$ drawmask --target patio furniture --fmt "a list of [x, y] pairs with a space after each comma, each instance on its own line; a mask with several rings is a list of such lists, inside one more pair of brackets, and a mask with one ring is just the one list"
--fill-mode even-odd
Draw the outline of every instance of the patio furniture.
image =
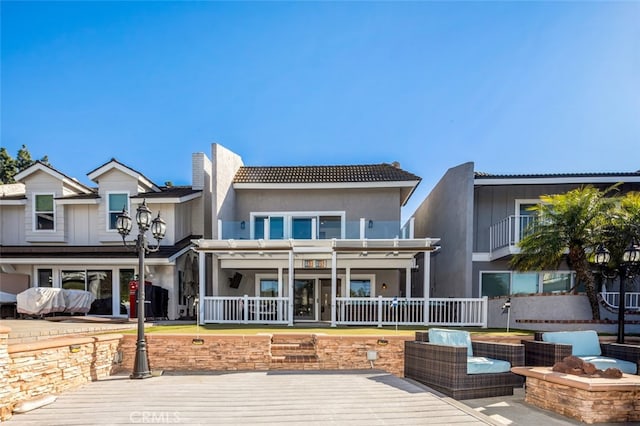
[[405, 341], [405, 377], [415, 380], [456, 399], [467, 399], [509, 395], [513, 395], [513, 388], [523, 386], [524, 378], [511, 372], [511, 367], [524, 366], [524, 346], [519, 344], [471, 341], [469, 332], [431, 328], [427, 333], [416, 333], [416, 341]]
[[593, 364], [599, 369], [604, 370], [609, 367], [618, 368], [624, 373], [631, 374], [638, 374], [640, 363], [640, 346], [635, 345], [600, 342], [596, 331], [592, 330], [585, 331], [545, 332], [536, 332], [533, 341], [522, 341], [525, 348], [525, 361], [527, 366], [551, 366], [568, 356], [573, 355]]

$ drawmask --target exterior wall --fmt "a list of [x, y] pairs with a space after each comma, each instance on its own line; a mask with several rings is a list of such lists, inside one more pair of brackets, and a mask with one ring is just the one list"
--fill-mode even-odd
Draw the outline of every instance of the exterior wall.
[[17, 206], [0, 206], [0, 244], [5, 245], [20, 245], [25, 243], [25, 212], [26, 206], [22, 205]]
[[192, 224], [193, 234], [197, 235], [201, 235], [205, 238], [212, 238], [212, 168], [213, 166], [211, 160], [203, 153], [194, 153], [192, 156], [192, 188], [198, 190], [202, 190], [202, 196], [192, 202]]
[[[508, 323], [510, 329], [517, 329], [545, 331], [595, 330], [600, 333], [617, 334], [617, 313], [610, 312], [600, 307], [601, 320], [591, 320], [592, 316], [587, 296], [582, 294], [564, 294], [560, 295], [546, 294], [544, 295], [532, 295], [510, 296], [511, 310], [509, 314], [501, 308], [508, 297], [500, 297], [489, 299], [488, 312], [488, 328], [506, 328]], [[627, 322], [624, 329], [626, 334], [640, 334], [640, 322], [635, 315], [627, 315]]]
[[346, 222], [356, 222], [361, 218], [385, 221], [400, 221], [400, 190], [393, 188], [381, 188], [377, 189], [325, 189], [277, 190], [236, 190], [236, 209], [233, 219], [237, 221], [246, 220], [248, 221], [252, 212], [292, 212], [303, 211], [307, 212], [344, 211], [346, 215]]
[[70, 244], [77, 245], [95, 245], [99, 244], [98, 216], [99, 205], [87, 204], [81, 205], [68, 205], [64, 206], [66, 210], [65, 220], [66, 220], [65, 226]]
[[77, 388], [88, 382], [107, 378], [113, 373], [119, 344], [122, 335], [114, 334], [89, 337], [68, 337], [49, 339], [31, 343], [8, 345], [9, 328], [0, 327], [0, 420], [4, 421], [11, 417], [12, 411], [17, 404], [40, 397], [59, 394], [65, 391]]
[[431, 268], [433, 272], [433, 279], [431, 283], [431, 297], [478, 297], [477, 291], [471, 288], [472, 241], [473, 195], [473, 163], [466, 163], [448, 170], [413, 215], [415, 219], [414, 230], [416, 238], [427, 237], [440, 238], [441, 247], [439, 252], [432, 254]]
[[212, 144], [212, 168], [213, 184], [212, 203], [213, 207], [212, 216], [212, 238], [215, 239], [219, 238], [216, 224], [218, 219], [227, 220], [233, 220], [235, 208], [235, 191], [232, 186], [235, 175], [238, 169], [243, 165], [242, 160], [238, 155], [218, 144]]

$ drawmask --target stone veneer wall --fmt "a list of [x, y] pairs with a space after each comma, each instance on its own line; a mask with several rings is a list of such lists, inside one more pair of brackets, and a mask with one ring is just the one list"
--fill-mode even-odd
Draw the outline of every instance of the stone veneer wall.
[[116, 334], [93, 336], [53, 338], [29, 343], [8, 345], [9, 328], [0, 326], [0, 422], [10, 418], [15, 404], [48, 395], [54, 395], [92, 381], [108, 377], [114, 372], [114, 362], [117, 358], [117, 351], [122, 335]]
[[[373, 362], [374, 369], [380, 369], [401, 377], [404, 373], [404, 341], [414, 339], [408, 336], [333, 336], [317, 334], [312, 335], [316, 349], [317, 361], [302, 363], [272, 363], [270, 351], [271, 335], [208, 335], [200, 336], [204, 343], [197, 345], [191, 344], [194, 336], [180, 335], [146, 334], [150, 368], [154, 370], [196, 371], [227, 371], [287, 369], [330, 370], [371, 369], [371, 364], [367, 358], [367, 351], [373, 350], [377, 351], [377, 360]], [[119, 368], [128, 371], [132, 369], [135, 356], [136, 335], [125, 335], [120, 348], [123, 354], [123, 362]]]

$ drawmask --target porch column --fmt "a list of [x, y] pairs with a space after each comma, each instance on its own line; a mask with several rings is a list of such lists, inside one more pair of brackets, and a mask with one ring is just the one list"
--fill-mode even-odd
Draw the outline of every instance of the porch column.
[[288, 326], [293, 326], [294, 310], [294, 255], [293, 250], [288, 251], [289, 257], [289, 265], [288, 278], [288, 297], [289, 301], [288, 306], [289, 321]]
[[336, 327], [336, 313], [337, 305], [336, 301], [337, 283], [337, 254], [334, 250], [332, 253], [331, 278], [331, 327]]
[[430, 289], [430, 251], [425, 251], [424, 254], [423, 280], [424, 308], [424, 322], [425, 326], [429, 324], [429, 311]]
[[411, 267], [407, 267], [405, 270], [405, 285], [406, 289], [405, 294], [407, 299], [411, 299], [411, 282], [412, 284], [411, 275]]
[[[205, 272], [206, 266], [206, 254], [201, 251], [198, 254], [199, 271], [198, 269], [199, 281], [198, 306], [198, 321], [200, 325], [204, 325], [204, 297], [206, 294]], [[217, 267], [215, 267], [213, 271], [217, 271]]]

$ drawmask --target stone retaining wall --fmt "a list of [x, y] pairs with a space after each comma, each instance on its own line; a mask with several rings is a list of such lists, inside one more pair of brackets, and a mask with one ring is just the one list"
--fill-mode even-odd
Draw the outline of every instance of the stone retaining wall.
[[114, 360], [117, 360], [117, 351], [122, 335], [114, 334], [89, 337], [65, 337], [48, 339], [29, 343], [8, 345], [9, 328], [0, 327], [0, 420], [3, 421], [11, 417], [13, 409], [16, 404], [46, 395], [56, 395], [91, 381], [109, 377], [114, 371]]
[[[285, 364], [272, 362], [270, 353], [271, 335], [208, 335], [200, 336], [201, 344], [192, 344], [193, 336], [181, 335], [146, 334], [150, 368], [154, 370], [197, 371], [232, 371], [253, 370], [266, 371], [276, 369], [336, 370], [367, 369], [373, 368], [367, 357], [367, 351], [376, 351], [376, 359], [373, 363], [373, 367], [402, 377], [404, 372], [404, 341], [414, 339], [409, 336], [339, 336], [315, 334], [311, 335], [314, 341], [317, 358], [315, 362]], [[124, 335], [120, 348], [123, 355], [123, 363], [119, 366], [119, 370], [128, 371], [132, 369], [135, 356], [136, 335]]]

